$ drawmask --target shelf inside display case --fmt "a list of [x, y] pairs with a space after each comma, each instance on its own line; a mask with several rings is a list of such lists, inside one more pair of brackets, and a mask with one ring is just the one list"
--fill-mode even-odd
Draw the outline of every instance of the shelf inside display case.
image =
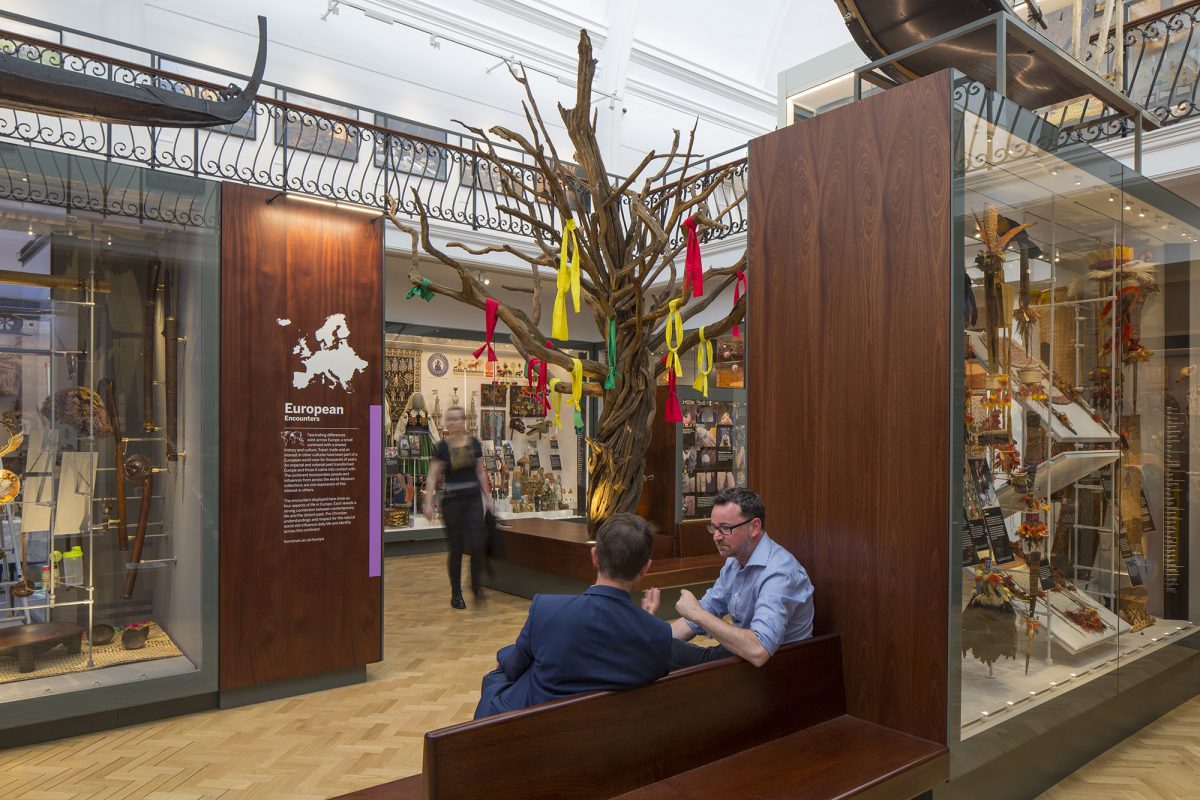
[[[1048, 460], [1038, 465], [1032, 488], [1033, 493], [1044, 497], [1052, 486], [1055, 490], [1074, 485], [1082, 479], [1100, 470], [1119, 459], [1122, 454], [1118, 450], [1096, 450], [1094, 451], [1069, 451], [1058, 453]], [[996, 492], [1001, 510], [1007, 516], [1021, 512], [1025, 507], [1021, 499], [1024, 493], [1019, 492], [1009, 482]]]

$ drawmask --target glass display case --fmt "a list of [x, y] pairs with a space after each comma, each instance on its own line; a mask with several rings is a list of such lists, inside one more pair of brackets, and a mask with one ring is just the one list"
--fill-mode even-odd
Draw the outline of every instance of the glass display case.
[[1095, 149], [965, 78], [954, 82], [958, 253], [967, 277], [963, 319], [963, 388], [962, 515], [954, 547], [961, 587], [957, 634], [960, 719], [950, 721], [963, 741], [1090, 684], [1102, 698], [1120, 692], [1110, 677], [1195, 632], [1200, 615], [1200, 581], [1189, 566], [1200, 522], [1190, 511], [1198, 486], [1188, 454], [1196, 452], [1200, 411], [1200, 287], [1194, 260], [1200, 249], [1200, 210]]
[[[0, 504], [0, 699], [5, 727], [96, 710], [215, 690], [217, 342], [215, 338], [219, 244], [216, 185], [181, 176], [157, 175], [52, 153], [0, 146]], [[107, 701], [73, 702], [72, 692], [115, 689]], [[183, 677], [174, 687], [147, 689], [146, 680]]]

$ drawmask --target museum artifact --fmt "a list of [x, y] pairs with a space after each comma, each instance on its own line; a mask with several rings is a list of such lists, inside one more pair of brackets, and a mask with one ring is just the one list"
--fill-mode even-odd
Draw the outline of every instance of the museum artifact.
[[75, 55], [86, 64], [95, 64], [90, 54], [57, 44], [39, 43], [45, 51], [56, 55], [48, 64], [14, 55], [0, 56], [0, 105], [28, 112], [78, 118], [121, 125], [169, 127], [207, 127], [234, 123], [242, 119], [253, 103], [265, 69], [267, 44], [267, 22], [265, 17], [258, 16], [259, 45], [253, 73], [243, 89], [231, 85], [222, 89], [186, 79], [178, 79], [194, 86], [189, 93], [176, 90], [171, 83], [162, 79], [132, 83], [122, 83], [84, 71], [65, 69], [63, 54]]
[[34, 671], [36, 657], [63, 643], [68, 654], [80, 653], [83, 628], [77, 624], [62, 622], [34, 623], [0, 629], [0, 654], [17, 656], [20, 674]]
[[154, 480], [153, 479], [154, 471], [150, 459], [142, 455], [136, 455], [129, 458], [123, 466], [128, 480], [142, 483], [138, 521], [131, 557], [131, 565], [127, 570], [121, 599], [131, 599], [138, 572], [138, 565], [141, 561], [152, 501]]
[[7, 469], [0, 469], [0, 505], [6, 504], [15, 499], [20, 492], [21, 488], [21, 484], [20, 477], [15, 473]]
[[[834, 0], [855, 42], [871, 61], [898, 54], [1003, 11], [1015, 30], [1021, 32], [1018, 39], [1011, 30], [1007, 36], [1017, 40], [1008, 53], [1009, 60], [1019, 60], [1021, 66], [1010, 71], [1005, 95], [1026, 108], [1040, 108], [1087, 94], [1086, 70], [1100, 70], [1105, 58], [1085, 62], [1091, 38], [1096, 35], [1104, 42], [1115, 27], [1113, 38], [1118, 42], [1124, 41], [1124, 8], [1114, 0], [1097, 0], [1092, 4], [1075, 0], [1073, 12], [1063, 26], [1070, 30], [1054, 31], [1054, 40], [1065, 40], [1065, 53], [1078, 61], [1078, 70], [1065, 69], [1065, 58], [1053, 59], [1046, 54], [1055, 44], [1037, 34], [1050, 27], [1037, 0], [916, 0], [901, 5], [891, 0]], [[982, 26], [949, 40], [938, 41], [882, 69], [889, 80], [903, 82], [953, 67], [980, 81], [993, 77], [997, 55], [997, 34], [994, 26]], [[1116, 87], [1123, 85], [1123, 54], [1114, 56], [1112, 73], [1102, 75]], [[1037, 53], [1024, 42], [1036, 38], [1047, 45]], [[1015, 15], [1016, 7], [1024, 6], [1027, 22]], [[1099, 26], [1092, 25], [1101, 10]]]
[[46, 398], [41, 405], [41, 413], [48, 420], [53, 419], [59, 423], [69, 426], [82, 435], [103, 438], [113, 434], [112, 415], [106, 411], [105, 402], [100, 395], [85, 387], [68, 387], [57, 391], [54, 395]]
[[159, 277], [161, 262], [156, 255], [150, 261], [148, 267], [148, 279], [145, 303], [143, 337], [143, 427], [146, 432], [153, 432], [156, 428], [153, 417], [153, 386], [155, 346], [154, 326], [156, 320]]
[[21, 429], [18, 421], [14, 426], [10, 426], [9, 421], [5, 420], [0, 423], [0, 459], [15, 452], [21, 447], [24, 442], [24, 435]]
[[1002, 575], [994, 570], [981, 566], [976, 569], [973, 592], [967, 606], [962, 613], [962, 633], [961, 648], [963, 656], [970, 654], [990, 667], [1002, 657], [1015, 660], [1018, 633], [1016, 624], [1017, 612], [1012, 603], [1013, 593], [1004, 586]]
[[115, 395], [115, 385], [112, 379], [106, 378], [101, 380], [99, 387], [104, 396], [104, 400], [111, 423], [114, 440], [114, 461], [117, 521], [117, 540], [120, 551], [128, 549], [127, 534], [126, 474], [125, 461], [125, 442], [120, 429], [119, 416]]
[[[479, 249], [459, 242], [437, 245], [430, 236], [429, 212], [419, 194], [388, 199], [387, 218], [414, 239], [410, 284], [494, 314], [509, 330], [529, 377], [535, 364], [556, 366], [572, 375], [547, 391], [580, 401], [584, 396], [604, 398], [596, 425], [589, 433], [587, 521], [594, 527], [614, 512], [634, 512], [644, 484], [643, 464], [654, 421], [658, 376], [680, 377], [675, 360], [669, 366], [661, 357], [667, 334], [667, 317], [673, 310], [670, 347], [680, 356], [700, 343], [696, 330], [677, 338], [675, 322], [684, 323], [702, 313], [745, 274], [745, 255], [727, 267], [702, 269], [700, 248], [745, 197], [745, 161], [714, 168], [697, 165], [693, 147], [695, 128], [682, 147], [678, 130], [667, 153], [649, 152], [625, 179], [610, 179], [592, 121], [592, 97], [596, 63], [588, 33], [580, 31], [574, 108], [558, 108], [577, 163], [566, 162], [556, 147], [523, 67], [507, 61], [510, 73], [524, 91], [525, 134], [498, 125], [487, 130], [465, 125], [479, 140], [478, 157], [498, 180], [496, 210], [527, 226], [536, 246], [530, 252], [503, 243]], [[495, 299], [470, 263], [451, 253], [454, 248], [475, 256], [504, 252], [530, 265], [534, 286], [528, 309]], [[574, 311], [590, 312], [615, 363], [575, 358], [561, 349]], [[539, 274], [543, 270], [557, 271], [553, 318], [556, 341], [548, 341], [539, 330], [542, 308]], [[457, 283], [442, 285], [421, 274], [417, 251], [418, 241], [426, 253], [456, 271]], [[713, 341], [743, 319], [747, 298], [742, 294], [724, 317], [706, 327], [706, 336]], [[522, 149], [529, 159], [518, 167], [491, 144], [498, 139]], [[401, 203], [419, 215], [419, 226], [410, 226], [396, 216]], [[574, 401], [576, 426], [583, 427], [580, 403]], [[680, 274], [675, 262], [685, 256], [686, 274]]]
[[165, 273], [162, 288], [164, 312], [163, 332], [165, 351], [164, 373], [165, 393], [165, 404], [167, 461], [178, 460], [179, 452], [177, 406], [178, 382], [178, 319], [176, 315], [174, 289], [172, 278], [172, 272], [169, 268]]
[[94, 646], [98, 646], [108, 644], [115, 638], [115, 629], [109, 624], [99, 623], [92, 626], [89, 636], [90, 643]]
[[123, 627], [121, 634], [122, 647], [127, 650], [134, 650], [143, 648], [149, 636], [151, 623], [146, 621], [129, 624]]

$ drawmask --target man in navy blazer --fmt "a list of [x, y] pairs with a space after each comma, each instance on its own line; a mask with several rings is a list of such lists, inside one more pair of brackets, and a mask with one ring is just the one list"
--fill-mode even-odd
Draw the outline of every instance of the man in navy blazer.
[[515, 643], [497, 652], [498, 668], [485, 675], [475, 719], [593, 690], [633, 688], [654, 681], [668, 672], [672, 638], [671, 626], [633, 603], [629, 594], [651, 565], [652, 529], [649, 523], [633, 514], [621, 513], [609, 517], [599, 528], [591, 555], [598, 572], [596, 583], [581, 595], [535, 595], [525, 624]]

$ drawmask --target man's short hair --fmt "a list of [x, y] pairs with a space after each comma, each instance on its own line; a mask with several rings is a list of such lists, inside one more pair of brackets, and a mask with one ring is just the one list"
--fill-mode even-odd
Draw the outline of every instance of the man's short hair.
[[761, 498], [758, 494], [748, 489], [740, 487], [733, 487], [720, 490], [713, 498], [713, 507], [730, 503], [738, 505], [743, 516], [747, 519], [759, 518], [765, 527], [765, 507]]
[[629, 513], [615, 513], [602, 523], [596, 533], [596, 543], [599, 569], [606, 577], [619, 580], [633, 580], [650, 558], [653, 545], [654, 526], [637, 515]]

